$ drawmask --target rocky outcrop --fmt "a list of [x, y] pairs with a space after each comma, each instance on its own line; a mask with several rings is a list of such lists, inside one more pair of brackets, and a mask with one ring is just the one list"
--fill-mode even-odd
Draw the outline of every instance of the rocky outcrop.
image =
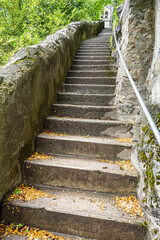
[[95, 36], [103, 29], [103, 22], [84, 22], [72, 23], [66, 28], [59, 31], [54, 34], [47, 37], [46, 40], [37, 45], [27, 47], [18, 51], [8, 63], [1, 69], [0, 76], [0, 142], [0, 201], [4, 194], [20, 182], [22, 175], [21, 167], [24, 159], [32, 153], [34, 149], [34, 140], [38, 133], [42, 131], [45, 117], [49, 114], [52, 105], [56, 98], [57, 91], [61, 89], [67, 73], [72, 63], [76, 51], [81, 41], [87, 38]]
[[[154, 39], [154, 1], [147, 1], [137, 0], [135, 1], [131, 0], [126, 2], [125, 7], [119, 28], [122, 32], [118, 32], [119, 40], [121, 51], [128, 68], [130, 71], [131, 75], [144, 99], [148, 100], [147, 88], [147, 84], [146, 79], [148, 74], [148, 70], [151, 65], [153, 55]], [[120, 115], [122, 114], [123, 118], [127, 118], [134, 119], [137, 114], [139, 113], [139, 109], [136, 97], [129, 82], [125, 71], [123, 65], [119, 60], [119, 65], [117, 79], [116, 104], [119, 107]]]

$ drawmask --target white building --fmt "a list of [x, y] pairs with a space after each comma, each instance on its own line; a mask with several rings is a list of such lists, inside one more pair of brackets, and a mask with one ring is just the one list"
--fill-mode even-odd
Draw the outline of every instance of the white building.
[[104, 7], [104, 9], [101, 14], [102, 14], [101, 17], [101, 19], [103, 19], [105, 23], [105, 28], [111, 28], [112, 24], [113, 13], [114, 9], [112, 5], [108, 5]]

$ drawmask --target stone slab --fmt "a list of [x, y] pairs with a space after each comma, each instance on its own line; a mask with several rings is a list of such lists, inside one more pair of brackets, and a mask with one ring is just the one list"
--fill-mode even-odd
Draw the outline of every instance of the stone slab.
[[105, 106], [113, 105], [114, 103], [114, 99], [115, 95], [113, 94], [88, 94], [70, 93], [58, 93], [58, 102], [61, 103], [77, 105], [82, 105]]
[[130, 138], [131, 136], [131, 130], [133, 126], [132, 123], [125, 121], [107, 120], [89, 119], [71, 118], [63, 117], [65, 118], [51, 117], [47, 117], [45, 121], [45, 129], [51, 131], [49, 132], [61, 133], [70, 135], [95, 136], [122, 138]]
[[73, 84], [93, 84], [91, 85], [95, 84], [98, 85], [96, 84], [104, 85], [102, 84], [111, 85], [115, 85], [116, 83], [116, 78], [114, 77], [66, 77], [66, 83]]
[[91, 137], [73, 136], [63, 136], [59, 136], [59, 134], [52, 134], [42, 133], [44, 134], [40, 134], [37, 138], [36, 145], [36, 151], [38, 152], [42, 151], [46, 154], [61, 155], [75, 156], [88, 157], [101, 159], [114, 160], [112, 161], [119, 160], [126, 160], [130, 159], [130, 157], [132, 145], [128, 143], [123, 143], [118, 141], [114, 139], [104, 138]]
[[121, 170], [119, 165], [112, 163], [113, 164], [102, 162], [97, 160], [70, 157], [56, 156], [51, 156], [46, 159], [40, 158], [41, 159], [26, 160], [24, 166], [25, 182], [30, 185], [36, 185], [53, 186], [71, 188], [85, 190], [100, 192], [116, 194], [131, 194], [136, 193], [137, 182], [137, 178], [138, 174], [135, 170]]
[[114, 106], [109, 106], [111, 107], [105, 106], [89, 106], [65, 104], [54, 104], [52, 108], [53, 115], [59, 117], [70, 117], [75, 118], [94, 119], [116, 119], [117, 112], [117, 108]]
[[116, 71], [110, 70], [112, 71], [107, 70], [103, 71], [102, 70], [96, 71], [92, 70], [92, 71], [87, 70], [83, 71], [85, 70], [82, 71], [78, 70], [80, 71], [76, 70], [69, 70], [68, 75], [66, 76], [71, 77], [116, 77], [117, 73]]
[[65, 92], [77, 93], [86, 94], [114, 94], [115, 92], [115, 87], [117, 86], [113, 85], [97, 85], [93, 84], [95, 85], [87, 84], [71, 84], [65, 83], [67, 84], [63, 84], [63, 88]]
[[[120, 239], [127, 240], [146, 240], [146, 230], [139, 224], [145, 221], [142, 219], [134, 220], [129, 215], [114, 206], [115, 196], [111, 195], [111, 196], [104, 194], [79, 191], [68, 189], [54, 188], [50, 189], [40, 188], [40, 190], [47, 191], [54, 197], [52, 198], [39, 198], [35, 201], [33, 200], [28, 202], [26, 201], [7, 201], [3, 208], [2, 215], [5, 216], [6, 220], [10, 222], [16, 222], [35, 227], [44, 228], [50, 231], [59, 232], [74, 235], [84, 236], [90, 238], [96, 238], [100, 240], [109, 239], [116, 240]], [[16, 206], [18, 208], [17, 212]]]

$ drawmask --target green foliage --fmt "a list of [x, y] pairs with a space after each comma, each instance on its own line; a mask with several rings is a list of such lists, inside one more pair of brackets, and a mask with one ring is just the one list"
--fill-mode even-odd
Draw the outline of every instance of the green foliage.
[[114, 11], [113, 17], [115, 24], [116, 27], [117, 25], [119, 20], [117, 15], [116, 12], [118, 8], [124, 1], [125, 0], [117, 0], [116, 2], [115, 0]]
[[[160, 171], [155, 173], [155, 167], [157, 167], [157, 162], [159, 162], [160, 160], [160, 148], [156, 139], [150, 127], [148, 122], [146, 122], [146, 124], [142, 126], [141, 142], [139, 145], [139, 151], [141, 161], [143, 165], [144, 177], [144, 185], [143, 192], [145, 193], [145, 197], [142, 202], [147, 204], [152, 208], [157, 208], [159, 207], [157, 198], [156, 193], [156, 185], [160, 185]], [[152, 113], [152, 117], [158, 128], [160, 128], [160, 119], [159, 106], [154, 105], [150, 110]]]
[[21, 193], [22, 192], [18, 189], [15, 189], [14, 192], [17, 196], [20, 192]]
[[59, 29], [63, 28], [67, 25], [72, 21], [76, 21], [87, 20], [91, 21], [99, 19], [101, 11], [105, 5], [109, 4], [118, 5], [120, 0], [115, 1], [109, 0], [0, 0], [0, 23], [1, 21], [0, 30], [0, 66], [7, 62], [8, 58], [12, 56], [14, 52], [23, 47], [30, 45], [36, 44], [44, 39], [48, 35], [52, 34]]

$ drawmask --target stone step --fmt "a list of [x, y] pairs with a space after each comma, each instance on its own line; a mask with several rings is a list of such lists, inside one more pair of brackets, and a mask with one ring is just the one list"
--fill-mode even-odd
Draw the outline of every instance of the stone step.
[[106, 43], [101, 43], [97, 42], [99, 43], [81, 43], [80, 47], [104, 47], [111, 48], [111, 44], [109, 43], [104, 42]]
[[45, 121], [45, 129], [50, 131], [50, 132], [66, 134], [73, 135], [78, 135], [87, 136], [85, 135], [94, 136], [111, 137], [120, 138], [118, 137], [125, 138], [131, 138], [131, 130], [133, 125], [129, 122], [125, 121], [102, 120], [92, 119], [87, 119], [69, 118], [47, 117]]
[[85, 40], [82, 42], [109, 42], [110, 44], [110, 38], [111, 34], [107, 36], [98, 36], [95, 38]]
[[116, 77], [117, 73], [117, 71], [113, 71], [113, 70], [111, 71], [107, 70], [103, 71], [105, 70], [89, 71], [90, 70], [86, 71], [71, 70], [69, 71], [67, 76], [70, 77]]
[[6, 221], [11, 222], [20, 223], [28, 226], [32, 226], [50, 231], [64, 233], [66, 234], [83, 236], [94, 239], [102, 240], [106, 239], [111, 240], [116, 240], [120, 239], [127, 240], [143, 240], [147, 239], [146, 229], [141, 224], [146, 220], [142, 218], [135, 220], [132, 217], [128, 215], [123, 211], [115, 206], [115, 196], [102, 193], [95, 193], [84, 191], [76, 191], [71, 189], [57, 188], [38, 188], [42, 191], [49, 194], [48, 197], [40, 197], [36, 200], [29, 201], [17, 200], [6, 200], [2, 212], [2, 217], [5, 217]]
[[71, 66], [71, 70], [81, 70], [79, 71], [85, 70], [89, 71], [89, 70], [93, 71], [91, 70], [99, 70], [97, 71], [104, 70], [102, 71], [107, 70], [113, 70], [115, 69], [115, 65], [111, 64], [107, 64], [103, 65], [73, 65]]
[[[76, 60], [78, 56], [79, 57], [83, 56], [82, 57], [84, 56], [86, 57], [90, 57], [94, 58], [90, 60], [100, 60], [98, 59], [97, 58], [97, 57], [101, 57], [100, 61], [101, 60], [109, 60], [112, 59], [113, 60], [112, 56], [109, 54], [104, 53], [100, 54], [99, 52], [95, 53], [91, 53], [87, 52], [89, 53], [77, 53], [75, 57]], [[105, 56], [105, 59], [104, 58]]]
[[114, 106], [109, 106], [111, 107], [105, 106], [88, 106], [78, 105], [60, 104], [54, 104], [52, 108], [53, 114], [54, 116], [59, 117], [70, 117], [75, 118], [94, 119], [111, 119], [109, 120], [117, 119], [117, 108]]
[[55, 187], [53, 186], [60, 187], [71, 188], [92, 191], [108, 193], [117, 194], [132, 194], [136, 193], [138, 172], [133, 169], [127, 170], [121, 170], [120, 165], [112, 163], [107, 163], [94, 160], [90, 159], [74, 158], [59, 156], [48, 156], [44, 158], [40, 156], [32, 160], [26, 160], [24, 164], [24, 168], [25, 182], [26, 183], [32, 186], [35, 185], [41, 185]]
[[115, 85], [97, 85], [93, 84], [95, 85], [87, 84], [63, 84], [64, 91], [67, 92], [77, 93], [86, 94], [114, 94], [115, 90]]
[[[48, 238], [48, 240], [50, 239], [55, 240], [56, 238], [56, 240], [60, 239], [65, 240], [94, 240], [90, 238], [85, 238], [77, 236], [76, 236], [65, 234], [58, 233], [47, 231], [47, 232], [51, 233], [56, 237], [54, 238]], [[34, 238], [30, 238], [28, 237], [27, 239], [27, 234], [26, 236], [22, 236], [14, 233], [15, 234], [8, 233], [7, 235], [3, 237], [2, 235], [2, 240], [23, 240], [32, 239]], [[39, 230], [38, 232], [37, 230], [36, 239], [36, 240], [40, 240], [45, 239], [47, 233], [46, 234], [46, 230], [42, 229], [41, 228], [42, 234], [42, 235], [38, 237]], [[29, 236], [30, 236], [30, 232], [28, 230], [28, 236]], [[21, 232], [20, 229], [19, 232]], [[36, 233], [36, 228], [35, 231]]]
[[85, 44], [87, 43], [83, 44], [84, 43], [80, 44], [79, 48], [87, 48], [98, 49], [102, 48], [103, 49], [109, 49], [110, 50], [111, 49], [111, 45], [109, 44], [103, 43], [105, 44], [98, 44], [100, 43], [96, 44], [89, 43]]
[[69, 93], [59, 93], [57, 94], [58, 98], [58, 102], [60, 103], [69, 104], [78, 105], [101, 106], [108, 106], [113, 105], [115, 96], [114, 94], [87, 94]]
[[96, 84], [104, 85], [102, 84], [107, 85], [115, 85], [116, 83], [116, 78], [114, 77], [66, 77], [66, 83], [73, 84], [93, 84], [91, 85], [95, 84], [98, 85]]
[[114, 61], [112, 60], [74, 60], [73, 63], [73, 65], [86, 65], [99, 66], [103, 65], [114, 64]]
[[104, 55], [100, 54], [92, 55], [94, 54], [90, 54], [86, 55], [84, 54], [80, 54], [75, 56], [75, 60], [96, 60], [94, 61], [99, 60], [113, 60], [113, 57], [105, 55], [104, 53]]
[[78, 51], [90, 51], [97, 52], [97, 51], [104, 52], [102, 51], [106, 52], [111, 52], [111, 51], [110, 47], [103, 47], [91, 46], [87, 47], [89, 46], [80, 46], [78, 49]]
[[95, 55], [99, 54], [102, 55], [111, 56], [111, 52], [109, 51], [103, 51], [95, 50], [97, 51], [91, 50], [80, 50], [78, 49], [76, 53], [76, 55], [81, 55], [79, 54], [87, 55], [89, 54], [92, 55], [90, 54]]
[[106, 44], [110, 45], [110, 41], [103, 38], [96, 38], [98, 39], [95, 38], [91, 39], [83, 40], [81, 44], [93, 44], [91, 43], [96, 44]]
[[79, 45], [82, 46], [100, 46], [111, 47], [111, 43], [105, 40], [101, 40], [95, 41], [91, 40], [93, 41], [89, 41], [83, 42]]
[[73, 156], [86, 157], [94, 158], [111, 160], [113, 161], [122, 160], [126, 160], [130, 159], [132, 145], [130, 143], [126, 143], [120, 142], [119, 141], [115, 139], [91, 137], [85, 136], [80, 136], [62, 135], [53, 133], [44, 133], [39, 135], [38, 135], [36, 143], [36, 151], [39, 152], [41, 151], [46, 154], [61, 155]]

